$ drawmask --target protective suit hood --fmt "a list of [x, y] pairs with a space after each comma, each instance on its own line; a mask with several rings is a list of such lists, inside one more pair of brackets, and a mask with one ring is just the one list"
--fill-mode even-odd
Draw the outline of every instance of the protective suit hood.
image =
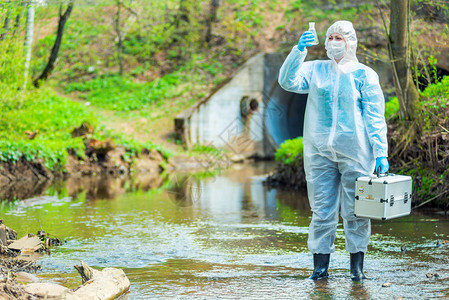
[[328, 56], [332, 61], [334, 58], [329, 50], [329, 36], [334, 33], [337, 33], [343, 36], [347, 46], [346, 52], [341, 62], [339, 63], [344, 63], [349, 61], [357, 63], [358, 61], [357, 56], [356, 58], [357, 40], [356, 33], [351, 22], [347, 21], [338, 21], [331, 25], [328, 29], [326, 33], [325, 47], [327, 51]]

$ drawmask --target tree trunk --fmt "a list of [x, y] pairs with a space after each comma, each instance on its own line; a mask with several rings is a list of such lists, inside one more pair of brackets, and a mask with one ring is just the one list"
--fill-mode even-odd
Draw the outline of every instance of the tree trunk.
[[74, 5], [74, 1], [72, 0], [69, 3], [67, 8], [63, 15], [60, 14], [59, 20], [56, 39], [52, 48], [49, 60], [45, 68], [40, 76], [35, 79], [33, 83], [35, 87], [39, 87], [41, 81], [46, 81], [49, 76], [53, 70], [56, 62], [61, 44], [64, 31], [64, 27], [66, 23], [69, 18]]
[[21, 1], [20, 4], [22, 7], [20, 14], [17, 14], [16, 16], [14, 28], [13, 33], [14, 36], [18, 30], [19, 32], [20, 22], [26, 9], [26, 5], [27, 5], [26, 1]]
[[206, 43], [209, 43], [211, 41], [212, 33], [212, 23], [216, 21], [217, 15], [217, 11], [219, 7], [219, 0], [211, 0], [210, 5], [210, 12], [208, 17], [206, 21], [206, 34], [205, 39]]
[[184, 29], [186, 28], [181, 28], [187, 24], [190, 23], [190, 5], [189, 0], [180, 0], [179, 2], [179, 6], [176, 18], [175, 19], [175, 25], [176, 29]]
[[122, 5], [120, 0], [117, 0], [117, 10], [115, 22], [115, 28], [117, 35], [117, 56], [119, 64], [119, 74], [123, 76], [123, 66], [122, 55], [123, 45], [122, 34], [120, 28], [121, 7], [121, 5]]
[[394, 80], [396, 91], [400, 106], [400, 115], [402, 119], [414, 120], [418, 111], [419, 99], [419, 93], [412, 79], [410, 60], [409, 39], [409, 0], [391, 0], [390, 7], [390, 33], [389, 37], [390, 41], [390, 57], [392, 60], [392, 64], [394, 75]]
[[31, 54], [33, 39], [34, 20], [35, 10], [34, 3], [30, 2], [28, 5], [26, 20], [26, 27], [25, 42], [24, 46], [25, 50], [25, 58], [24, 79], [23, 88], [25, 91], [27, 83], [30, 64], [31, 58]]
[[3, 32], [2, 32], [0, 36], [0, 40], [4, 40], [9, 30], [10, 19], [11, 17], [12, 12], [13, 11], [9, 10], [5, 19]]

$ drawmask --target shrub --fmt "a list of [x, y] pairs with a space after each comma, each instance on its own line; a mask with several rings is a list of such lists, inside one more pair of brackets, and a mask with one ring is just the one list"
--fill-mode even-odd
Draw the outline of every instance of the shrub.
[[275, 156], [276, 161], [281, 162], [285, 164], [294, 164], [296, 163], [303, 158], [303, 141], [302, 137], [298, 137], [298, 138], [287, 140], [283, 142], [278, 150], [276, 151]]
[[399, 105], [398, 98], [396, 97], [392, 97], [385, 105], [385, 118], [388, 119], [393, 116], [396, 115], [399, 110]]

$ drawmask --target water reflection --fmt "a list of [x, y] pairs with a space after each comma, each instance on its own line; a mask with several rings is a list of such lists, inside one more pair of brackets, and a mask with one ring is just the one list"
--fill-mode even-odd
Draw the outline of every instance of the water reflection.
[[39, 195], [43, 194], [49, 187], [51, 183], [49, 181], [27, 180], [22, 181], [17, 181], [5, 183], [2, 182], [0, 185], [0, 200], [9, 200], [16, 199], [20, 200], [25, 199]]
[[350, 294], [351, 298], [356, 299], [370, 299], [372, 298], [369, 293], [367, 287], [362, 283], [355, 283], [351, 285], [351, 290]]
[[132, 177], [124, 176], [119, 177], [106, 175], [83, 177], [69, 177], [65, 180], [61, 179], [57, 179], [53, 182], [49, 181], [35, 181], [31, 180], [21, 181], [16, 181], [2, 185], [0, 185], [0, 201], [19, 200], [33, 198], [50, 194], [68, 196], [75, 198], [81, 194], [85, 194], [87, 200], [108, 199], [113, 199], [130, 192], [139, 191], [146, 191], [163, 186], [165, 178], [157, 173], [139, 173]]
[[86, 200], [109, 199], [114, 199], [130, 192], [137, 191], [147, 191], [162, 186], [164, 181], [163, 177], [156, 173], [141, 173], [130, 178], [126, 176], [121, 177], [107, 176], [85, 177], [70, 177], [64, 182], [57, 183], [59, 192], [60, 194], [62, 189], [66, 188], [68, 195], [74, 198], [81, 194], [85, 194]]
[[286, 205], [305, 214], [309, 214], [310, 209], [307, 197], [304, 193], [299, 193], [286, 190], [276, 189], [270, 188], [263, 184], [268, 172], [267, 168], [249, 168], [237, 165], [234, 169], [226, 172], [226, 176], [218, 176], [202, 178], [186, 174], [177, 174], [172, 180], [174, 184], [168, 191], [179, 206], [192, 207], [199, 210], [204, 214], [208, 215], [212, 220], [223, 223], [239, 223], [249, 219], [253, 222], [276, 220], [280, 219], [279, 210], [279, 205]]

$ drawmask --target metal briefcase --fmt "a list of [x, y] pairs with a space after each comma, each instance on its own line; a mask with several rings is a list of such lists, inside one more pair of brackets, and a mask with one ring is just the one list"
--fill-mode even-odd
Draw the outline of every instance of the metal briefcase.
[[409, 215], [411, 211], [412, 179], [410, 176], [389, 174], [379, 177], [363, 176], [356, 179], [355, 198], [355, 205], [354, 212], [357, 217], [361, 217], [374, 219], [385, 220], [399, 217]]

